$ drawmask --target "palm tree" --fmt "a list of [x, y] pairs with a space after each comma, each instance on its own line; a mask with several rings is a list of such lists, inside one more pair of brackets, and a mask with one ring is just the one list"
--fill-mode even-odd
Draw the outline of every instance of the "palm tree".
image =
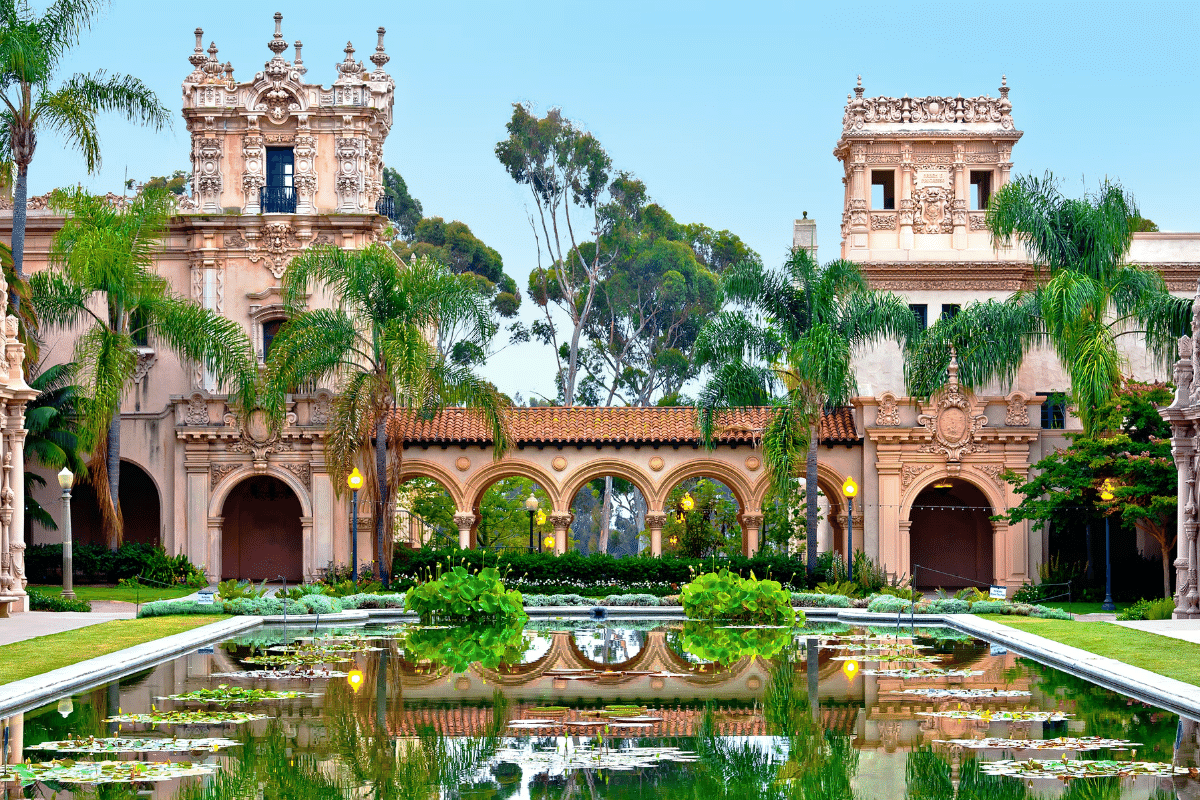
[[1187, 327], [1191, 301], [1171, 296], [1161, 276], [1153, 270], [1125, 263], [1139, 215], [1133, 200], [1118, 184], [1105, 181], [1097, 193], [1078, 199], [1063, 197], [1052, 174], [1042, 179], [1022, 175], [991, 196], [985, 218], [996, 247], [1022, 243], [1035, 269], [1035, 285], [1006, 299], [972, 304], [950, 319], [939, 320], [907, 355], [906, 378], [911, 395], [928, 396], [944, 383], [951, 349], [957, 352], [962, 383], [976, 388], [995, 378], [1010, 384], [1028, 351], [1039, 346], [1051, 348], [1070, 380], [1072, 404], [1078, 411], [1086, 435], [1093, 435], [1099, 420], [1094, 412], [1108, 403], [1122, 383], [1126, 364], [1117, 347], [1120, 336], [1140, 336], [1150, 352], [1167, 367], [1175, 358], [1177, 335]]
[[87, 396], [82, 432], [87, 443], [95, 446], [89, 472], [98, 496], [109, 498], [100, 506], [110, 547], [117, 549], [122, 536], [119, 503], [121, 400], [133, 380], [139, 343], [171, 349], [185, 361], [195, 362], [232, 387], [234, 397], [253, 397], [256, 372], [250, 344], [241, 325], [172, 292], [166, 280], [153, 271], [153, 258], [160, 248], [173, 205], [170, 195], [162, 190], [148, 190], [119, 209], [100, 197], [77, 190], [52, 196], [52, 207], [67, 214], [63, 227], [55, 237], [51, 253], [53, 268], [31, 276], [31, 302], [45, 328], [76, 331], [74, 356], [80, 385]]
[[42, 16], [36, 16], [27, 0], [0, 0], [0, 145], [0, 159], [13, 162], [17, 172], [14, 195], [12, 241], [17, 277], [24, 277], [23, 263], [29, 166], [34, 156], [39, 132], [51, 131], [82, 153], [88, 173], [93, 173], [102, 165], [95, 117], [102, 112], [116, 112], [130, 121], [152, 126], [156, 130], [170, 124], [170, 114], [153, 92], [137, 78], [102, 71], [74, 74], [54, 88], [50, 85], [62, 60], [91, 24], [94, 16], [105, 3], [100, 0], [55, 0]]
[[[454, 275], [442, 264], [420, 256], [405, 266], [387, 247], [376, 244], [358, 252], [329, 247], [309, 248], [292, 261], [282, 283], [289, 319], [271, 345], [267, 375], [268, 409], [279, 423], [287, 391], [332, 379], [338, 388], [325, 445], [326, 460], [340, 490], [345, 478], [361, 460], [375, 505], [376, 551], [384, 584], [388, 586], [391, 524], [388, 500], [398, 491], [404, 427], [395, 420], [397, 410], [426, 415], [451, 405], [480, 408], [492, 433], [496, 455], [502, 454], [507, 443], [503, 398], [493, 386], [439, 353], [429, 334], [439, 328], [457, 325], [465, 340], [483, 347], [496, 329], [487, 299], [471, 286], [468, 276]], [[308, 292], [312, 283], [322, 284], [334, 300], [334, 307], [306, 310]]]
[[23, 448], [26, 468], [24, 476], [26, 521], [30, 524], [36, 523], [49, 530], [57, 530], [57, 526], [50, 514], [33, 498], [32, 488], [45, 486], [46, 482], [42, 476], [28, 467], [35, 465], [54, 471], [66, 467], [79, 477], [87, 473], [83, 457], [84, 447], [80, 439], [79, 432], [83, 411], [83, 400], [74, 382], [75, 364], [69, 362], [51, 366], [29, 377], [29, 386], [39, 394], [25, 406], [25, 423], [26, 435]]
[[806, 524], [809, 574], [816, 570], [817, 490], [817, 449], [822, 411], [846, 405], [857, 390], [852, 358], [856, 348], [888, 336], [905, 342], [917, 333], [915, 316], [905, 301], [897, 295], [870, 290], [857, 264], [839, 259], [821, 267], [805, 249], [793, 250], [782, 271], [766, 271], [758, 261], [745, 261], [732, 268], [723, 281], [726, 297], [761, 315], [761, 322], [743, 313], [726, 310], [705, 326], [697, 341], [699, 362], [712, 366], [712, 375], [697, 400], [698, 420], [703, 440], [711, 446], [717, 432], [719, 411], [739, 406], [768, 405], [774, 410], [763, 434], [764, 463], [779, 497], [789, 496], [803, 456], [805, 465], [807, 515]]

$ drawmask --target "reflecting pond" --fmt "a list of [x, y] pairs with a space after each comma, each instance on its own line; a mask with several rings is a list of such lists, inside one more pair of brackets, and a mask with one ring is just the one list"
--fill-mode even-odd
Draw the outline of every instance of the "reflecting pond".
[[1165, 798], [1200, 797], [1195, 723], [947, 629], [863, 628], [815, 623], [804, 629], [717, 626], [666, 620], [596, 622], [554, 620], [509, 628], [374, 626], [355, 628], [265, 628], [3, 721], [7, 797], [184, 798], [188, 800], [371, 798], [529, 798], [563, 800], [670, 798], [804, 799]]

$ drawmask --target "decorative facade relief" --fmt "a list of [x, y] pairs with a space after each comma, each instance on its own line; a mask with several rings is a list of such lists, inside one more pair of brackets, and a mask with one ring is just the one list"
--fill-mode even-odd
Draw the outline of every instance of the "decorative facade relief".
[[911, 465], [905, 465], [902, 470], [902, 486], [906, 489], [922, 474], [932, 468], [933, 464], [915, 464]]
[[999, 97], [980, 96], [968, 98], [935, 96], [912, 98], [873, 97], [865, 99], [860, 75], [853, 95], [849, 96], [843, 120], [843, 131], [848, 132], [860, 131], [869, 125], [903, 123], [936, 123], [959, 124], [987, 123], [1008, 131], [1013, 128], [1012, 107], [1008, 97], [1009, 89], [1003, 76]]
[[189, 397], [187, 406], [183, 412], [182, 424], [186, 426], [206, 426], [210, 424], [210, 419], [207, 402], [203, 394], [196, 392]]
[[247, 254], [248, 260], [253, 263], [265, 262], [264, 264], [276, 279], [281, 279], [291, 259], [300, 250], [300, 245], [290, 224], [283, 222], [271, 222], [263, 226], [261, 233], [261, 248], [250, 248]]
[[1179, 359], [1174, 366], [1173, 373], [1176, 390], [1174, 403], [1159, 413], [1170, 423], [1172, 432], [1172, 453], [1178, 472], [1178, 531], [1176, 568], [1176, 586], [1174, 618], [1200, 618], [1200, 558], [1197, 542], [1200, 525], [1200, 499], [1197, 482], [1200, 472], [1200, 382], [1197, 378], [1200, 373], [1200, 283], [1192, 307], [1191, 335], [1179, 337], [1178, 344]]
[[953, 193], [949, 187], [932, 185], [919, 188], [913, 193], [914, 213], [913, 230], [917, 233], [952, 233], [953, 225], [950, 214]]
[[895, 230], [896, 226], [896, 214], [871, 214], [871, 230], [876, 231], [888, 231]]
[[1021, 392], [1013, 392], [1005, 398], [1007, 406], [1005, 420], [1005, 425], [1011, 427], [1025, 427], [1030, 424], [1030, 420], [1027, 407], [1028, 395]]
[[961, 390], [958, 380], [958, 365], [956, 355], [952, 352], [947, 384], [932, 407], [918, 417], [918, 424], [923, 425], [933, 441], [921, 446], [919, 452], [944, 454], [948, 462], [960, 462], [965, 454], [987, 452], [988, 446], [977, 440], [977, 434], [987, 423], [986, 415], [976, 412], [971, 399]]
[[215, 462], [210, 464], [210, 491], [216, 488], [227, 476], [240, 469], [245, 465], [237, 462]]
[[285, 462], [278, 465], [294, 475], [307, 491], [311, 491], [312, 485], [312, 470], [310, 465], [306, 462]]
[[880, 398], [878, 411], [876, 415], [875, 424], [878, 427], [897, 427], [901, 425], [898, 406], [898, 399], [894, 393], [890, 392], [885, 392]]
[[1000, 488], [1004, 488], [1006, 483], [1001, 476], [1004, 470], [1004, 466], [1000, 464], [981, 464], [974, 467], [978, 471], [986, 475]]

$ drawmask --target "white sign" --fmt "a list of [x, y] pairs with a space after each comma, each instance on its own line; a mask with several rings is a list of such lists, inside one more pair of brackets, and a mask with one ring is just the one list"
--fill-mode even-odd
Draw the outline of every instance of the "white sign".
[[1007, 599], [1007, 588], [1003, 586], [990, 586], [989, 598], [994, 599], [1003, 600]]
[[212, 605], [214, 596], [213, 592], [209, 591], [202, 591], [198, 593], [197, 603], [201, 605]]
[[990, 644], [989, 653], [990, 656], [999, 656], [1006, 655], [1008, 652], [1006, 648], [997, 644], [994, 643]]

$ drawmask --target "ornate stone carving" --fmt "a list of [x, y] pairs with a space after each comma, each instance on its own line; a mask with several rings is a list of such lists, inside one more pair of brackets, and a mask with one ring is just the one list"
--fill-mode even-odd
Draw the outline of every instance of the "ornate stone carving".
[[755, 456], [751, 456], [746, 458], [744, 463], [747, 470], [752, 471], [752, 472], [758, 470], [761, 465], [761, 462], [759, 458]]
[[667, 515], [664, 513], [658, 513], [652, 512], [646, 514], [644, 518], [646, 529], [663, 528], [667, 521]]
[[460, 471], [464, 472], [468, 470], [471, 466], [471, 462], [469, 458], [463, 457], [459, 457], [455, 463], [456, 468]]
[[312, 475], [311, 465], [304, 462], [286, 462], [280, 464], [281, 467], [294, 475], [304, 487], [306, 490], [311, 491]]
[[998, 486], [1002, 488], [1005, 486], [1005, 482], [1001, 476], [1001, 474], [1005, 469], [1003, 465], [999, 464], [982, 464], [974, 466], [978, 471], [986, 475]]
[[332, 396], [327, 392], [319, 392], [311, 407], [310, 414], [310, 424], [315, 425], [326, 425], [332, 419]]
[[210, 464], [210, 491], [214, 489], [230, 474], [242, 468], [243, 464], [236, 462], [214, 462]]
[[[255, 411], [239, 424], [241, 435], [240, 439], [225, 447], [228, 452], [252, 455], [255, 471], [265, 472], [269, 456], [276, 453], [291, 451], [293, 447], [291, 442], [281, 440], [279, 432], [272, 432], [265, 415], [262, 411]], [[226, 424], [232, 420], [236, 426], [238, 420], [231, 414], [226, 414]], [[295, 414], [288, 414], [288, 424], [295, 424]]]
[[947, 385], [936, 402], [933, 413], [923, 413], [918, 418], [918, 423], [926, 428], [933, 441], [920, 447], [919, 452], [944, 454], [948, 462], [960, 462], [964, 454], [987, 452], [987, 446], [975, 440], [978, 431], [987, 424], [986, 415], [974, 413], [971, 401], [961, 389], [958, 380], [958, 365], [956, 355], [952, 350]]
[[934, 96], [913, 98], [874, 97], [865, 99], [860, 77], [853, 96], [849, 96], [843, 120], [843, 132], [861, 131], [865, 126], [880, 123], [944, 123], [953, 124], [992, 123], [1003, 130], [1013, 130], [1013, 123], [1006, 79], [1002, 78], [999, 97], [980, 96], [971, 98]]
[[262, 247], [251, 249], [246, 256], [253, 264], [265, 260], [265, 265], [276, 279], [281, 279], [292, 257], [301, 248], [290, 223], [274, 222], [262, 226]]
[[567, 529], [570, 525], [574, 515], [569, 512], [554, 511], [548, 515], [549, 519], [556, 531]]
[[761, 512], [744, 512], [739, 515], [739, 520], [744, 527], [749, 528], [761, 528], [764, 516]]
[[654, 456], [649, 461], [649, 466], [651, 470], [657, 472], [662, 470], [665, 464], [664, 460], [658, 456]]
[[133, 377], [133, 382], [137, 384], [143, 381], [146, 377], [149, 371], [155, 364], [157, 359], [155, 350], [148, 347], [136, 347], [137, 356], [137, 360]]
[[986, 222], [986, 214], [979, 212], [981, 213], [970, 213], [969, 218], [969, 229], [972, 231], [987, 231], [988, 229]]
[[871, 230], [876, 231], [886, 231], [895, 230], [896, 226], [896, 214], [884, 213], [886, 214], [872, 214], [870, 218], [871, 222]]
[[183, 413], [183, 426], [206, 426], [210, 424], [210, 418], [207, 403], [203, 395], [197, 392], [192, 394]]
[[896, 427], [901, 425], [898, 407], [898, 399], [894, 393], [890, 392], [885, 392], [880, 398], [880, 404], [876, 415], [875, 426], [880, 427]]
[[902, 469], [902, 488], [908, 488], [917, 477], [928, 470], [932, 468], [932, 464], [918, 464], [916, 465], [905, 465]]
[[962, 199], [953, 199], [951, 206], [952, 221], [954, 226], [967, 226], [967, 214], [966, 201]]
[[914, 233], [951, 233], [953, 227], [950, 217], [950, 207], [952, 199], [951, 189], [941, 186], [925, 186], [916, 190], [913, 195], [914, 209]]
[[237, 230], [232, 233], [224, 235], [224, 248], [244, 248], [248, 247], [248, 243], [241, 230]]
[[552, 468], [560, 472], [566, 469], [567, 465], [567, 459], [561, 456], [558, 456], [553, 459], [551, 463]]
[[868, 224], [868, 213], [866, 200], [859, 198], [852, 198], [849, 202], [848, 212], [849, 216], [849, 225], [856, 226], [866, 227]]
[[476, 516], [472, 513], [466, 512], [460, 512], [453, 515], [453, 521], [460, 531], [469, 530], [474, 524], [476, 520]]
[[1005, 398], [1007, 406], [1005, 420], [1005, 425], [1009, 427], [1027, 427], [1030, 423], [1027, 405], [1028, 396], [1020, 392], [1013, 392]]

